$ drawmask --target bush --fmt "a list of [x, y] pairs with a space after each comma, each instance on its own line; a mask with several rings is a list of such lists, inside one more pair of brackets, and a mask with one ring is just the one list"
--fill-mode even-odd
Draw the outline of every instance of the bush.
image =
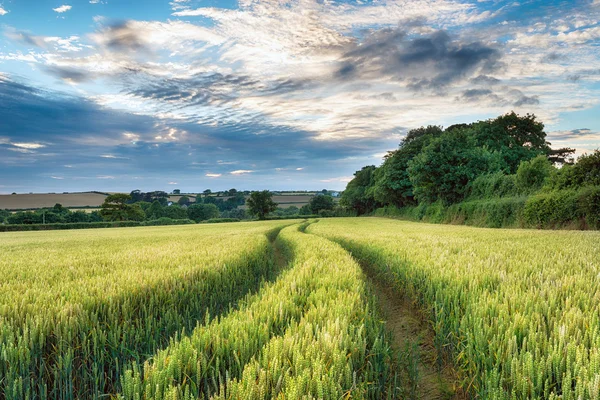
[[174, 219], [166, 217], [162, 217], [158, 219], [146, 221], [141, 223], [142, 226], [157, 226], [176, 225], [193, 224], [196, 222], [195, 221], [188, 219]]
[[529, 161], [524, 161], [520, 163], [516, 175], [516, 186], [520, 193], [532, 193], [541, 189], [544, 184], [554, 171], [554, 168], [545, 155], [540, 155]]
[[600, 186], [595, 186], [591, 187], [587, 187], [581, 190], [578, 195], [578, 205], [580, 212], [589, 226], [595, 229], [600, 229]]
[[236, 222], [240, 222], [241, 220], [237, 218], [213, 218], [202, 222], [205, 223], [223, 223]]
[[584, 216], [578, 205], [578, 192], [573, 189], [568, 189], [564, 190], [548, 192], [535, 195], [529, 198], [525, 204], [524, 213], [524, 218], [526, 223], [531, 226], [539, 228], [557, 228], [569, 224], [580, 224], [581, 217]]
[[470, 197], [477, 199], [487, 199], [501, 197], [512, 197], [518, 194], [516, 179], [516, 175], [507, 175], [500, 171], [499, 172], [481, 175], [474, 180], [471, 185]]
[[129, 227], [141, 226], [141, 222], [137, 221], [116, 221], [112, 222], [103, 222], [81, 223], [65, 223], [43, 224], [18, 224], [0, 225], [0, 232], [29, 231], [52, 230], [79, 229], [104, 228]]

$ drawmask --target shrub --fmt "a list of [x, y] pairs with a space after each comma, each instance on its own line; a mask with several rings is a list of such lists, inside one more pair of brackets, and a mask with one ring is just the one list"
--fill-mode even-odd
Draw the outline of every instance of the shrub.
[[514, 196], [518, 193], [516, 179], [516, 175], [507, 175], [500, 171], [499, 172], [481, 175], [474, 180], [471, 185], [471, 198], [482, 199], [487, 199], [497, 197], [510, 197]]
[[520, 163], [516, 175], [516, 186], [520, 193], [531, 193], [541, 189], [545, 182], [555, 169], [545, 155], [540, 155], [529, 161], [524, 161]]

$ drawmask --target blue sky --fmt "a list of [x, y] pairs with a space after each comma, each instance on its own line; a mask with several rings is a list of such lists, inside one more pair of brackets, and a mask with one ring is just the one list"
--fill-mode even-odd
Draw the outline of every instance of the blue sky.
[[394, 149], [408, 129], [430, 124], [447, 125], [494, 117], [507, 112], [533, 113], [545, 123], [549, 141], [557, 147], [572, 146], [580, 154], [600, 147], [600, 0], [550, 1], [449, 0], [343, 1], [319, 0], [157, 0], [135, 1], [107, 0], [0, 0], [0, 193], [27, 192], [166, 190], [201, 191], [205, 189], [342, 189], [355, 171], [368, 164], [378, 165], [386, 151]]

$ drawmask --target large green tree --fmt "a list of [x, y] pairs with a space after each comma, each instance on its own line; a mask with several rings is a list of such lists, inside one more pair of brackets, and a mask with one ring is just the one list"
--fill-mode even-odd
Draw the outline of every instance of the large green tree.
[[268, 214], [277, 210], [277, 206], [278, 204], [273, 201], [271, 192], [267, 190], [261, 191], [253, 191], [250, 196], [246, 201], [248, 208], [248, 212], [252, 215], [258, 216], [259, 220], [264, 220]]
[[415, 204], [413, 190], [413, 186], [408, 173], [408, 163], [416, 156], [436, 137], [440, 136], [443, 132], [442, 128], [438, 126], [429, 126], [415, 129], [409, 131], [397, 150], [389, 152], [385, 157], [383, 164], [375, 171], [374, 175], [373, 196], [376, 201], [383, 204], [391, 204], [401, 207], [407, 205]]
[[487, 172], [494, 172], [501, 169], [503, 163], [498, 153], [492, 152], [484, 148], [475, 146], [469, 129], [458, 129], [446, 133], [435, 139], [420, 153], [409, 162], [408, 172], [414, 188], [414, 194], [419, 202], [431, 203], [440, 200], [446, 204], [450, 204], [463, 200], [468, 192], [470, 183], [478, 176]]
[[127, 204], [132, 199], [129, 194], [119, 193], [108, 195], [102, 205], [100, 213], [105, 220], [110, 221], [124, 221], [128, 220], [133, 221], [141, 221], [145, 219], [145, 214], [138, 204]]

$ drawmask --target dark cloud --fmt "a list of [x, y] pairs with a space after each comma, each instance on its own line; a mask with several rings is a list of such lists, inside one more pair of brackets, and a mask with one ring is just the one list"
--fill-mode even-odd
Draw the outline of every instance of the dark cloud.
[[479, 75], [489, 73], [499, 69], [502, 65], [500, 51], [481, 42], [465, 43], [451, 37], [446, 31], [439, 31], [427, 36], [407, 35], [403, 30], [386, 28], [370, 33], [363, 41], [345, 54], [336, 73], [337, 78], [345, 80], [386, 76], [396, 80], [406, 81], [412, 90], [433, 89], [442, 89], [446, 86], [475, 74]]
[[94, 75], [88, 72], [69, 67], [51, 66], [47, 66], [43, 68], [51, 75], [63, 79], [78, 83], [86, 82], [94, 79]]
[[33, 35], [29, 33], [24, 31], [14, 30], [10, 30], [6, 32], [6, 36], [11, 39], [27, 46], [33, 46], [42, 48], [46, 48], [47, 46], [46, 42], [44, 41], [44, 37], [40, 36]]
[[539, 96], [527, 96], [520, 91], [515, 89], [510, 91], [510, 95], [515, 99], [513, 103], [514, 107], [520, 107], [526, 105], [539, 105], [540, 103]]
[[120, 52], [138, 52], [149, 53], [150, 49], [148, 48], [140, 30], [135, 28], [130, 21], [119, 21], [105, 27], [101, 32], [104, 41], [104, 45], [109, 49]]
[[145, 74], [133, 73], [126, 80], [124, 92], [137, 97], [178, 103], [176, 107], [185, 107], [197, 105], [221, 105], [227, 103], [247, 94], [254, 96], [260, 96], [284, 94], [306, 89], [315, 84], [308, 81], [290, 79], [276, 80], [263, 82], [244, 76], [230, 74], [212, 73], [197, 74], [189, 78], [158, 78]]
[[483, 75], [480, 75], [476, 77], [469, 80], [473, 84], [485, 86], [492, 86], [501, 83], [501, 81], [495, 77]]
[[584, 139], [591, 136], [596, 137], [598, 136], [598, 132], [595, 132], [590, 129], [586, 128], [582, 128], [580, 129], [576, 129], [568, 131], [562, 131], [550, 133], [548, 136], [550, 140], [571, 140]]

